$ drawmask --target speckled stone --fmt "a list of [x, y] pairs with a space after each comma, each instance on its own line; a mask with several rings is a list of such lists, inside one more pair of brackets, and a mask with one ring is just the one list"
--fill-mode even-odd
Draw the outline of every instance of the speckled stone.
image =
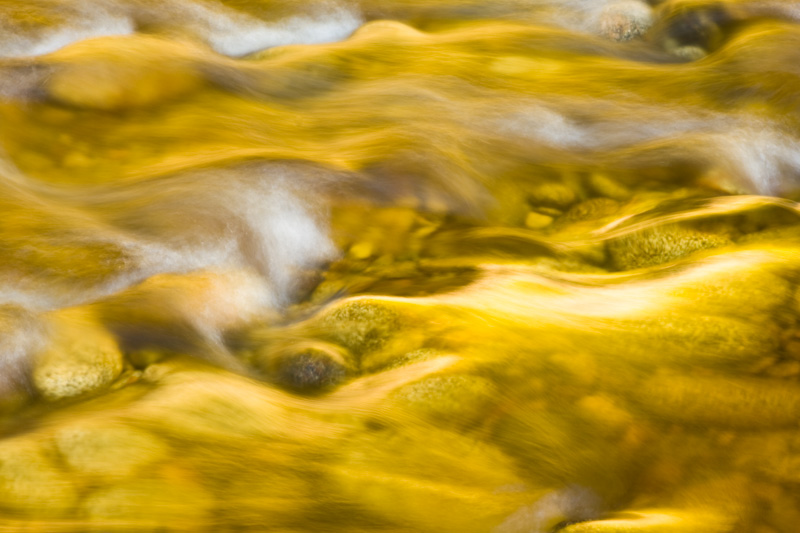
[[74, 311], [61, 313], [53, 319], [53, 332], [50, 341], [44, 351], [38, 356], [33, 373], [33, 382], [36, 389], [46, 400], [57, 400], [79, 396], [108, 387], [119, 376], [123, 368], [123, 356], [113, 336], [98, 324], [87, 314]]

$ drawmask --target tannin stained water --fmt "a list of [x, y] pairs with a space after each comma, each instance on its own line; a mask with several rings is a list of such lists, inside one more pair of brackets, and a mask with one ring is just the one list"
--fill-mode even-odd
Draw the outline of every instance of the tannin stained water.
[[0, 0], [0, 529], [11, 531], [199, 531], [792, 533], [800, 522], [800, 246], [800, 11], [793, 1], [614, 0], [376, 1]]

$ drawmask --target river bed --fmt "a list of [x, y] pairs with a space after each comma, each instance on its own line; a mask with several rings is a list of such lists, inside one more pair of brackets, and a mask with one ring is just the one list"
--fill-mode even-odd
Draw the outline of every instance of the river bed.
[[793, 533], [800, 520], [800, 13], [789, 0], [496, 0], [261, 1], [257, 0], [0, 0], [0, 531], [166, 531], [604, 533]]

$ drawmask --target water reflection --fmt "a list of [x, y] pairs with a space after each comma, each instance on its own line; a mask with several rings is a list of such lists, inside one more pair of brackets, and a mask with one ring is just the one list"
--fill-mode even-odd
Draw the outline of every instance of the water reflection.
[[137, 1], [19, 2], [0, 0], [0, 144], [0, 296], [0, 430], [0, 527], [49, 531], [261, 531], [732, 532], [787, 533], [797, 528], [800, 402], [800, 279], [797, 18], [793, 2], [612, 1], [376, 2]]

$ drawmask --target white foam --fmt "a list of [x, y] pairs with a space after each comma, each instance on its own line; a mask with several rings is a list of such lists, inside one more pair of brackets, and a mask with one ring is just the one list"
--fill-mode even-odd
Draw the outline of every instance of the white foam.
[[23, 284], [19, 278], [13, 278], [5, 276], [0, 276], [0, 305], [8, 304], [21, 306], [36, 311], [45, 311], [54, 309], [68, 304], [72, 302], [64, 302], [50, 293], [49, 288], [40, 283], [35, 289], [28, 284]]
[[502, 117], [498, 123], [500, 133], [518, 136], [558, 148], [573, 149], [608, 150], [671, 137], [699, 130], [719, 129], [724, 125], [730, 125], [731, 121], [722, 116], [716, 116], [708, 113], [693, 116], [676, 109], [659, 110], [649, 106], [626, 105], [598, 100], [591, 102], [567, 102], [562, 105], [567, 109], [576, 109], [585, 117], [584, 122], [579, 122], [560, 113], [555, 105], [543, 103], [525, 103], [518, 111]]
[[586, 130], [571, 120], [555, 111], [543, 106], [534, 105], [527, 107], [511, 116], [501, 124], [501, 132], [526, 137], [553, 146], [565, 148], [572, 148], [585, 147], [593, 143]]
[[567, 29], [587, 33], [604, 34], [604, 24], [608, 22], [609, 17], [619, 23], [627, 20], [631, 26], [648, 27], [652, 22], [652, 15], [650, 7], [641, 0], [527, 0], [530, 5], [541, 10], [536, 18], [537, 22], [543, 21]]
[[127, 35], [134, 32], [134, 23], [125, 13], [116, 13], [94, 6], [71, 6], [74, 10], [64, 24], [47, 27], [42, 26], [35, 31], [28, 27], [17, 28], [6, 22], [0, 22], [0, 57], [22, 57], [42, 55], [53, 52], [73, 43], [90, 38], [119, 35]]
[[0, 305], [0, 399], [12, 392], [19, 390], [24, 387], [26, 374], [31, 365], [31, 357], [44, 343], [44, 332], [41, 322], [34, 315], [23, 309], [12, 306]]
[[263, 21], [243, 13], [198, 2], [180, 3], [180, 8], [195, 21], [201, 37], [205, 39], [213, 49], [222, 54], [235, 57], [277, 46], [293, 44], [318, 44], [338, 41], [347, 38], [365, 22], [355, 10], [332, 4], [309, 14], [290, 16], [277, 21]]
[[64, 22], [51, 26], [41, 25], [37, 28], [17, 27], [9, 22], [3, 22], [0, 11], [0, 57], [18, 57], [35, 56], [53, 52], [73, 43], [90, 38], [132, 34], [136, 29], [135, 19], [140, 18], [166, 26], [173, 26], [179, 23], [181, 28], [194, 32], [220, 54], [237, 57], [275, 46], [293, 44], [315, 44], [339, 41], [348, 37], [365, 22], [356, 9], [333, 3], [317, 6], [306, 13], [288, 16], [282, 19], [266, 21], [226, 7], [220, 3], [194, 0], [174, 0], [161, 3], [154, 8], [144, 3], [104, 2], [87, 0], [80, 3], [73, 3], [53, 9], [52, 18], [64, 17]]
[[[146, 210], [120, 214], [117, 219], [126, 227], [133, 221], [133, 230], [141, 229], [142, 242], [134, 247], [141, 275], [149, 276], [164, 272], [177, 273], [213, 269], [252, 269], [260, 271], [271, 288], [271, 304], [276, 307], [288, 303], [300, 274], [305, 270], [315, 268], [335, 258], [338, 253], [329, 236], [328, 216], [324, 194], [311, 186], [318, 179], [323, 179], [319, 172], [290, 165], [273, 165], [249, 166], [244, 169], [205, 171], [168, 179], [173, 183], [154, 183], [163, 194], [152, 193], [153, 189], [146, 187], [139, 191], [131, 191], [126, 200], [107, 205], [140, 205], [139, 198], [149, 198]], [[195, 224], [171, 223], [172, 218], [199, 221]], [[159, 218], [161, 213], [168, 213], [170, 218]], [[155, 220], [155, 225], [151, 227], [147, 222]]]
[[741, 127], [727, 133], [714, 135], [709, 138], [721, 152], [718, 157], [728, 168], [729, 174], [740, 177], [744, 182], [735, 184], [747, 192], [753, 192], [764, 195], [775, 195], [786, 191], [797, 185], [797, 178], [800, 174], [800, 146], [797, 139], [767, 126], [760, 127], [755, 125], [748, 127]]
[[[609, 106], [600, 101], [591, 105], [584, 103], [577, 107], [586, 116], [585, 123], [580, 123], [560, 113], [557, 107], [543, 103], [525, 103], [517, 112], [503, 115], [495, 123], [499, 134], [520, 137], [524, 140], [566, 150], [612, 150], [629, 148], [656, 142], [696, 158], [703, 163], [724, 169], [731, 182], [718, 184], [734, 191], [771, 195], [784, 193], [797, 186], [800, 179], [800, 146], [796, 137], [784, 131], [781, 124], [746, 115], [724, 115], [704, 111], [686, 112], [671, 108], [658, 109], [650, 106], [616, 105], [614, 117], [608, 118]], [[570, 109], [574, 103], [566, 102], [563, 107]]]
[[774, 1], [766, 1], [764, 2], [756, 2], [753, 6], [748, 6], [754, 13], [763, 13], [787, 18], [787, 19], [795, 22], [800, 21], [800, 6], [796, 2]]
[[335, 258], [338, 252], [328, 234], [327, 215], [324, 211], [324, 204], [308, 190], [299, 191], [297, 179], [292, 179], [291, 170], [287, 172], [281, 169], [266, 169], [270, 174], [265, 184], [263, 196], [247, 194], [248, 201], [241, 205], [242, 213], [258, 237], [261, 255], [265, 258], [271, 280], [280, 304], [285, 304], [295, 285], [298, 271], [316, 267]]

